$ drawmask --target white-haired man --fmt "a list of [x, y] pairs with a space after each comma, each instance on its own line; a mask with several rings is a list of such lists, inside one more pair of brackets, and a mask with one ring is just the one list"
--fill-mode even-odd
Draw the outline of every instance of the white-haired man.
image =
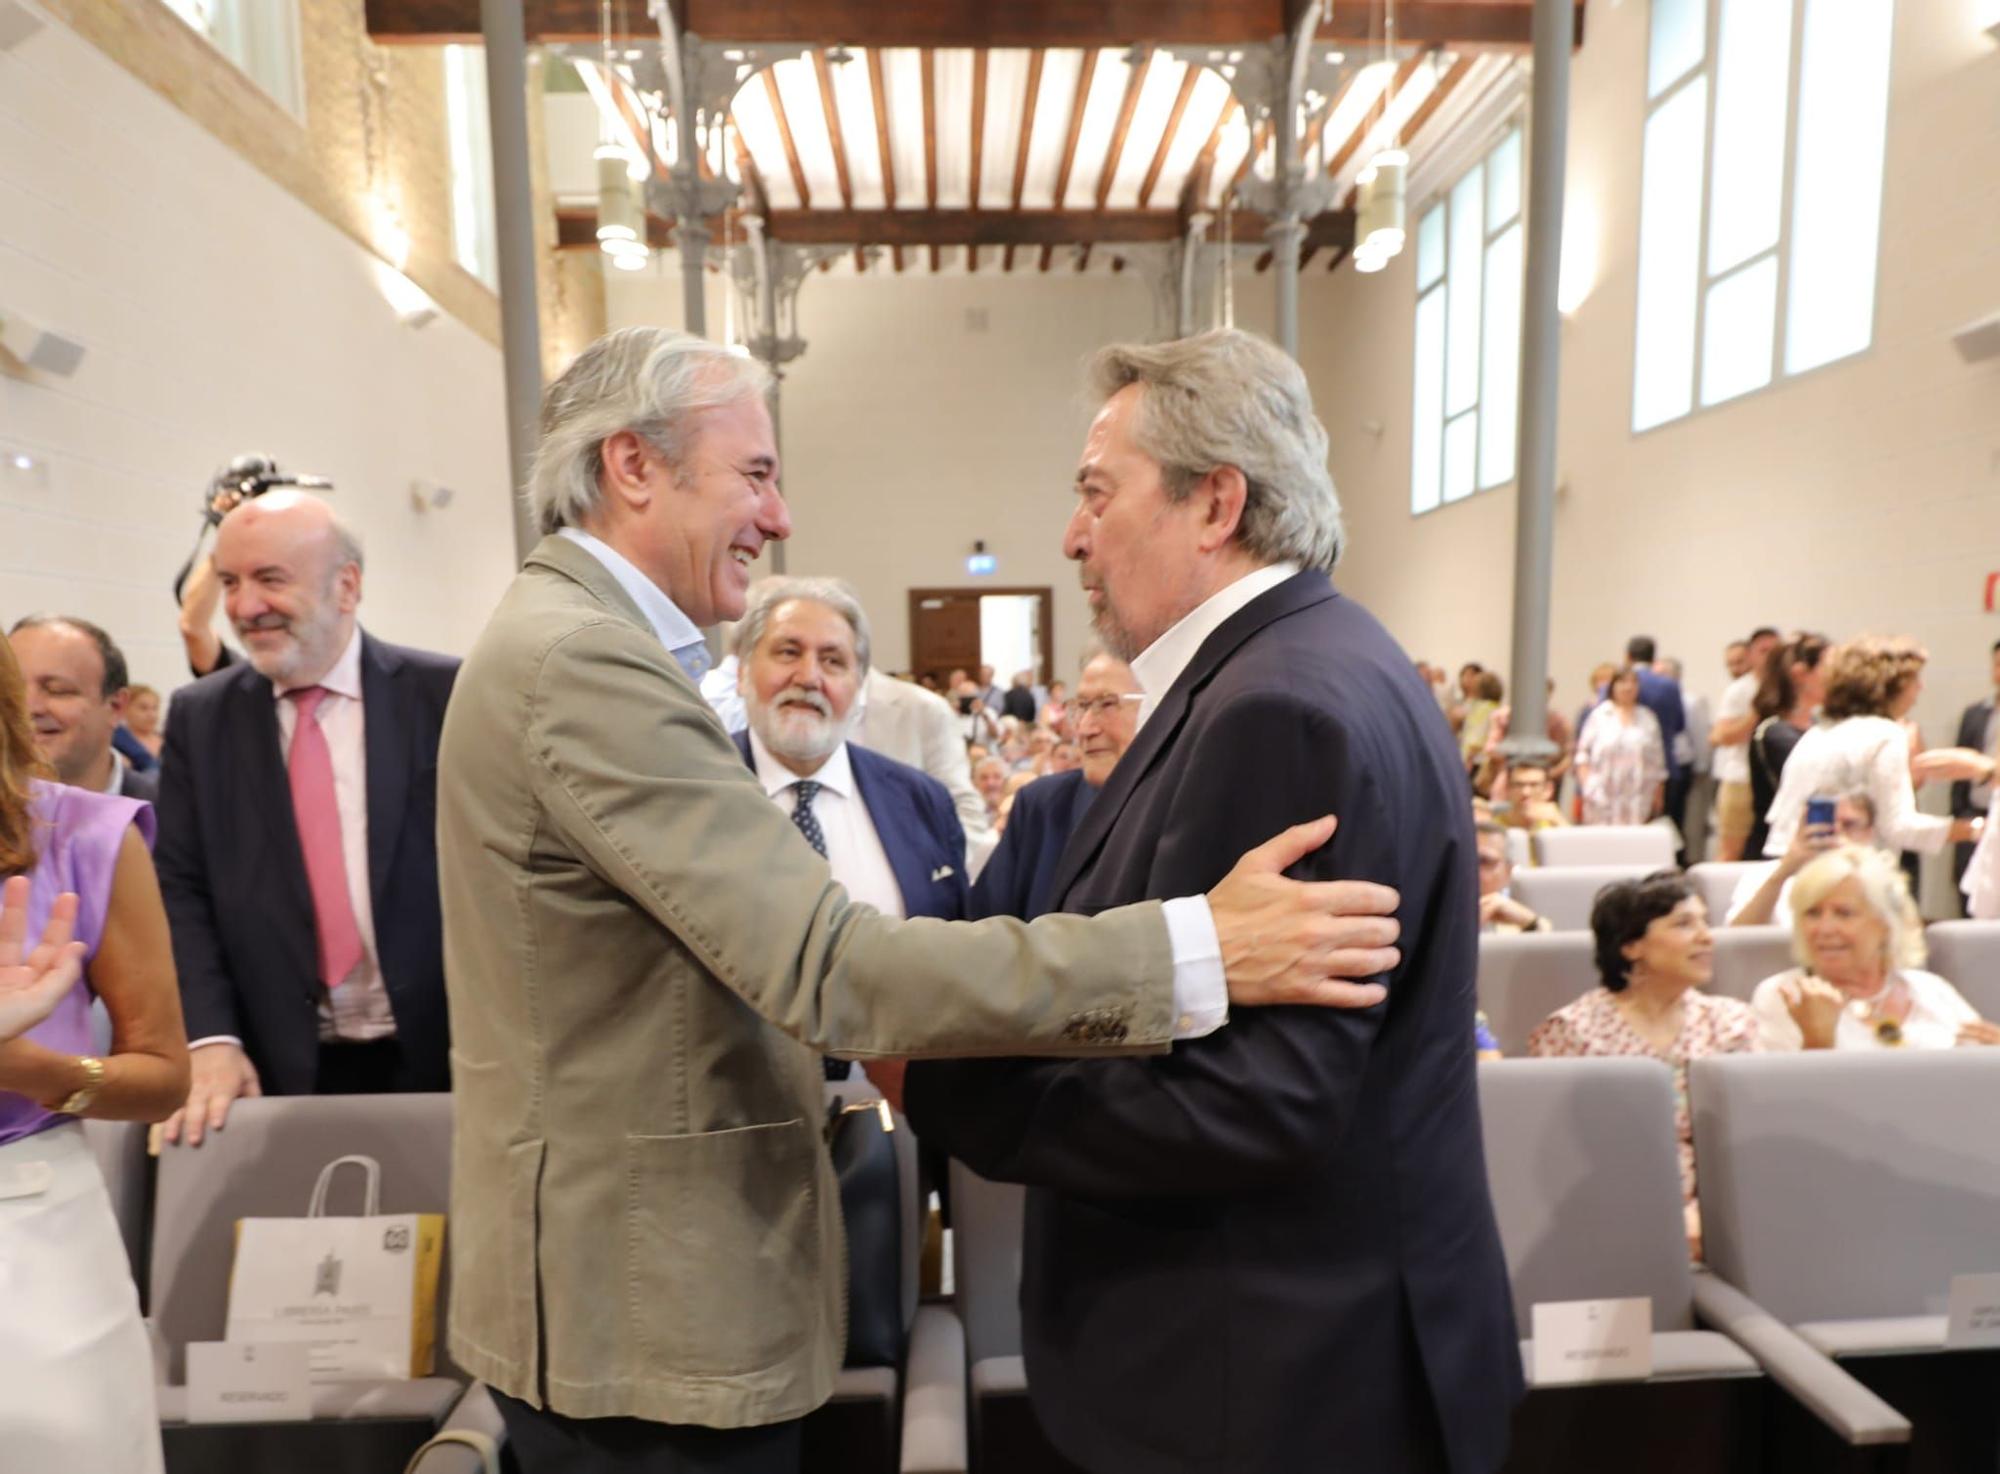
[[1487, 1185], [1474, 1075], [1477, 878], [1465, 777], [1449, 730], [1409, 658], [1368, 614], [1329, 583], [1343, 535], [1321, 427], [1299, 366], [1268, 342], [1220, 330], [1171, 343], [1105, 349], [1093, 371], [1100, 402], [1077, 472], [1078, 503], [1065, 536], [1105, 645], [1128, 660], [1145, 694], [1138, 733], [1067, 845], [1053, 885], [1056, 908], [1079, 913], [1203, 887], [1246, 837], [1322, 809], [1342, 815], [1334, 842], [1299, 867], [1310, 876], [1370, 878], [1402, 892], [1406, 960], [1385, 974], [1387, 1001], [1368, 1010], [1264, 1010], [1160, 1056], [1093, 1061], [933, 1061], [909, 1067], [905, 1100], [917, 1131], [986, 1176], [1028, 1184], [1021, 1310], [1027, 1385], [1039, 1422], [1064, 1456], [1096, 1474], [1293, 1474], [1307, 1469], [1490, 1471], [1502, 1463], [1521, 1372], [1508, 1281]]
[[1279, 1001], [1370, 1005], [1381, 989], [1336, 979], [1380, 972], [1396, 932], [1385, 887], [1296, 885], [1275, 873], [1325, 842], [1335, 821], [1321, 818], [1255, 850], [1213, 891], [1082, 920], [896, 921], [850, 900], [798, 828], [768, 800], [694, 684], [708, 663], [698, 628], [742, 616], [752, 564], [766, 543], [790, 533], [761, 367], [714, 344], [664, 329], [627, 328], [588, 347], [547, 391], [530, 497], [544, 534], [467, 659], [447, 721], [439, 768], [438, 832], [455, 1060], [453, 1359], [493, 1387], [524, 1474], [605, 1469], [794, 1471], [801, 1418], [831, 1394], [844, 1334], [838, 1196], [821, 1132], [821, 1057], [983, 1051], [1091, 1055], [1155, 1049], [1265, 1010], [1236, 1006]]

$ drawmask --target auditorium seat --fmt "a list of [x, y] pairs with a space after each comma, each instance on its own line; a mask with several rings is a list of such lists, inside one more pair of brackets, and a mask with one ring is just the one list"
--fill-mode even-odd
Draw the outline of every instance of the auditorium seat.
[[[868, 1364], [850, 1351], [829, 1401], [806, 1417], [802, 1474], [960, 1474], [968, 1467], [964, 1332], [950, 1307], [919, 1304], [923, 1206], [919, 1200], [917, 1142], [906, 1121], [897, 1114], [891, 1138], [897, 1165], [896, 1221], [899, 1229], [896, 1294], [901, 1310], [904, 1340], [900, 1355], [887, 1364]], [[854, 1079], [826, 1084], [827, 1104], [836, 1109], [880, 1100], [879, 1091], [858, 1073]]]
[[[315, 1388], [311, 1423], [187, 1424], [184, 1350], [190, 1342], [224, 1340], [237, 1220], [247, 1217], [303, 1216], [321, 1168], [336, 1157], [356, 1153], [374, 1158], [381, 1166], [381, 1209], [384, 1213], [447, 1212], [451, 1145], [451, 1097], [441, 1094], [254, 1098], [234, 1103], [225, 1129], [209, 1133], [200, 1147], [165, 1146], [158, 1162], [151, 1232], [151, 1315], [166, 1361], [160, 1404], [169, 1474], [223, 1468], [296, 1470], [301, 1474], [367, 1474], [401, 1465], [446, 1420], [469, 1380], [447, 1359], [442, 1334], [449, 1294], [449, 1220], [439, 1292], [436, 1375], [417, 1379], [342, 1382]], [[333, 1202], [358, 1191], [350, 1182], [335, 1182]]]
[[1599, 984], [1593, 958], [1593, 939], [1588, 932], [1484, 933], [1479, 938], [1477, 992], [1479, 1005], [1504, 1056], [1524, 1054], [1528, 1036], [1548, 1015]]
[[148, 1266], [146, 1248], [151, 1208], [153, 1164], [147, 1148], [149, 1128], [145, 1123], [87, 1120], [83, 1124], [84, 1133], [104, 1179], [113, 1215], [126, 1249], [142, 1310], [147, 1304]]
[[1728, 1337], [1698, 1327], [1683, 1224], [1671, 1073], [1652, 1061], [1633, 1059], [1494, 1061], [1479, 1066], [1479, 1089], [1489, 1178], [1511, 1278], [1525, 1363], [1531, 1376], [1533, 1307], [1538, 1303], [1646, 1296], [1653, 1302], [1652, 1375], [1643, 1382], [1531, 1389], [1517, 1416], [1509, 1470], [1616, 1468], [1623, 1474], [1673, 1474], [1694, 1469], [1750, 1474], [1759, 1471], [1765, 1394], [1757, 1361]]
[[1969, 1049], [1947, 1052], [1728, 1056], [1693, 1062], [1690, 1086], [1709, 1262], [1718, 1278], [1741, 1290], [1823, 1353], [1835, 1358], [1912, 1422], [1911, 1468], [1920, 1472], [2000, 1467], [2000, 1350], [1945, 1350], [1948, 1298], [1955, 1275], [2000, 1271], [2000, 1051]]
[[1711, 924], [1718, 927], [1726, 923], [1732, 898], [1743, 877], [1751, 872], [1761, 870], [1767, 861], [1738, 861], [1734, 862], [1702, 862], [1688, 868], [1687, 877], [1704, 899]]
[[1534, 832], [1535, 860], [1540, 867], [1641, 866], [1648, 872], [1676, 867], [1674, 836], [1662, 825], [1585, 825], [1547, 828]]
[[1718, 927], [1714, 929], [1714, 977], [1708, 991], [1718, 995], [1748, 1001], [1759, 983], [1794, 966], [1792, 930], [1783, 926], [1754, 926], [1750, 927]]
[[1983, 1018], [2000, 1021], [2000, 921], [1951, 920], [1932, 924], [1926, 932], [1929, 955], [1928, 969], [1952, 983]]
[[1539, 915], [1547, 918], [1558, 931], [1588, 931], [1592, 904], [1600, 890], [1615, 882], [1640, 878], [1661, 868], [1650, 863], [1579, 866], [1547, 866], [1516, 872], [1511, 885], [1512, 894]]

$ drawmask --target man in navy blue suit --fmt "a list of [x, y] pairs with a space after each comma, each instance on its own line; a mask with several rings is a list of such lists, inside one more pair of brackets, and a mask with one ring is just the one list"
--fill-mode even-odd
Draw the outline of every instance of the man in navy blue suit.
[[437, 752], [442, 723], [459, 665], [457, 658], [386, 644], [361, 630], [362, 552], [355, 538], [317, 497], [282, 490], [239, 505], [216, 535], [214, 566], [228, 615], [247, 657], [178, 691], [161, 766], [157, 863], [193, 1058], [189, 1103], [166, 1124], [166, 1139], [198, 1144], [205, 1130], [223, 1127], [231, 1101], [252, 1095], [446, 1090], [450, 1081], [435, 833]]
[[1394, 639], [1328, 580], [1342, 541], [1325, 437], [1299, 366], [1267, 342], [1230, 330], [1100, 353], [1093, 375], [1103, 404], [1087, 439], [1066, 539], [1106, 646], [1129, 659], [1145, 693], [1137, 736], [1068, 843], [1053, 885], [1059, 910], [1084, 914], [1209, 883], [1254, 835], [1321, 813], [1340, 816], [1335, 838], [1293, 874], [1380, 882], [1400, 891], [1401, 958], [1380, 963], [1387, 1000], [1363, 1010], [1266, 1010], [1156, 1056], [1094, 1060], [929, 1061], [908, 1066], [904, 1100], [915, 1130], [988, 1178], [1027, 1183], [1021, 1309], [1028, 1391], [1041, 1424], [1062, 1455], [1096, 1474], [1297, 1474], [1301, 1471], [1493, 1471], [1503, 1462], [1522, 1373], [1504, 1261], [1487, 1185], [1474, 1074], [1477, 854], [1459, 756], [1435, 701]]
[[[870, 664], [870, 638], [865, 612], [843, 585], [828, 579], [782, 578], [766, 579], [753, 589], [735, 635], [748, 727], [734, 739], [765, 790], [821, 854], [849, 895], [891, 916], [964, 919], [968, 902], [964, 832], [947, 789], [922, 771], [847, 741], [857, 696]], [[845, 1061], [827, 1060], [827, 1078], [847, 1078], [849, 1067]]]
[[1082, 760], [1081, 767], [1040, 777], [1015, 794], [1002, 839], [971, 890], [971, 918], [1005, 915], [1030, 920], [1056, 909], [1053, 888], [1060, 859], [1069, 839], [1136, 733], [1140, 688], [1127, 663], [1101, 648], [1085, 659], [1069, 710]]

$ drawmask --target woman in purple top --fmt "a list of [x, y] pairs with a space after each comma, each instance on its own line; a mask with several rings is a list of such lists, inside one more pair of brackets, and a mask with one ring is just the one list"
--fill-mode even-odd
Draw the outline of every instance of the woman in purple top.
[[[164, 910], [148, 853], [154, 818], [145, 803], [41, 782], [20, 669], [0, 640], [0, 876], [9, 877], [0, 927], [0, 1013], [17, 1025], [40, 1010], [27, 974], [54, 964], [82, 971], [41, 1021], [0, 1041], [0, 1462], [9, 1468], [63, 1470], [67, 1474], [143, 1474], [162, 1468], [152, 1361], [125, 1252], [99, 1171], [77, 1118], [158, 1121], [174, 1112], [188, 1089], [187, 1053]], [[93, 1058], [89, 1014], [93, 997], [103, 1000], [112, 1022], [112, 1052]], [[17, 935], [63, 941], [72, 916], [76, 944], [20, 965]]]

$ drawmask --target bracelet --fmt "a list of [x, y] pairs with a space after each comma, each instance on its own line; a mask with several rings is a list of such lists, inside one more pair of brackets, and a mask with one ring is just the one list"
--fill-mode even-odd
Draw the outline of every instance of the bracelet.
[[85, 1075], [85, 1083], [53, 1108], [57, 1114], [76, 1116], [89, 1109], [104, 1084], [106, 1071], [103, 1060], [94, 1057], [82, 1056], [77, 1060]]

